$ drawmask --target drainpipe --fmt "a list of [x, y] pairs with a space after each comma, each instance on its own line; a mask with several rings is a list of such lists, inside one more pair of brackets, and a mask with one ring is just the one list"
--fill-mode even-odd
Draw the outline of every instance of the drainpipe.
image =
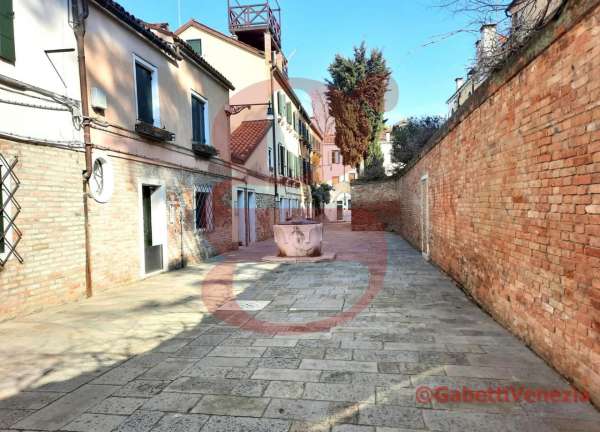
[[273, 112], [272, 125], [273, 154], [274, 156], [273, 160], [274, 176], [275, 183], [274, 184], [274, 224], [277, 224], [278, 210], [278, 176], [277, 178], [278, 165], [277, 161], [279, 149], [277, 142], [276, 135], [276, 123], [274, 83], [274, 70], [276, 66], [273, 61], [273, 57], [271, 57], [270, 81], [271, 91], [271, 104]]
[[83, 174], [83, 196], [84, 218], [85, 242], [86, 276], [86, 296], [91, 297], [93, 293], [92, 287], [91, 266], [91, 249], [89, 215], [89, 185], [88, 181], [91, 176], [92, 170], [92, 153], [91, 132], [89, 113], [89, 103], [87, 85], [87, 76], [85, 56], [85, 46], [84, 42], [85, 32], [85, 21], [89, 15], [89, 9], [88, 0], [81, 0], [72, 2], [74, 21], [74, 30], [76, 41], [80, 85], [82, 122], [84, 135], [85, 163], [85, 170]]

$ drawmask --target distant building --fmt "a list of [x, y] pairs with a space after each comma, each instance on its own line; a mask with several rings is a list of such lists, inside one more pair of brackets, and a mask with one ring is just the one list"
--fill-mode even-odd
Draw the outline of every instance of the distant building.
[[520, 47], [530, 34], [537, 28], [545, 23], [556, 12], [564, 0], [513, 0], [506, 10], [506, 14], [511, 17], [511, 24], [507, 35], [503, 35], [498, 32], [497, 25], [493, 23], [485, 24], [480, 28], [480, 37], [476, 44], [476, 61], [469, 71], [466, 79], [460, 77], [455, 79], [456, 89], [452, 96], [447, 100], [448, 112], [450, 117], [464, 104], [480, 85], [486, 81], [491, 71], [509, 54]]
[[393, 174], [398, 166], [398, 164], [393, 162], [392, 155], [393, 150], [392, 139], [392, 131], [394, 127], [398, 127], [406, 124], [406, 120], [401, 120], [395, 124], [390, 127], [385, 127], [380, 134], [380, 138], [379, 142], [382, 153], [383, 153], [384, 161], [383, 165], [385, 170], [386, 175], [389, 176]]
[[192, 19], [176, 31], [177, 35], [193, 47], [204, 58], [220, 70], [225, 71], [235, 87], [231, 97], [229, 113], [232, 133], [232, 162], [240, 180], [234, 181], [233, 187], [235, 239], [241, 246], [273, 236], [273, 224], [298, 216], [309, 216], [312, 210], [312, 198], [310, 190], [312, 179], [312, 152], [315, 147], [319, 147], [322, 139], [319, 132], [312, 127], [310, 118], [292, 87], [287, 74], [287, 61], [281, 49], [281, 30], [279, 18], [279, 5], [264, 0], [260, 5], [231, 3], [228, 12], [231, 37]]
[[351, 191], [350, 182], [358, 178], [358, 172], [356, 168], [344, 164], [340, 149], [335, 144], [335, 135], [330, 134], [325, 137], [323, 144], [323, 156], [321, 162], [321, 178], [323, 182], [333, 186], [330, 203], [325, 206], [325, 218], [329, 221], [351, 221]]

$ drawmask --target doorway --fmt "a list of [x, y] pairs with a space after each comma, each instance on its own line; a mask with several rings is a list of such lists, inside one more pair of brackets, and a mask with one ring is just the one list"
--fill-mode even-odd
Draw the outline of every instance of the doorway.
[[344, 202], [342, 201], [337, 201], [337, 219], [338, 221], [342, 221], [344, 218]]
[[160, 271], [164, 269], [164, 264], [166, 232], [166, 208], [164, 187], [153, 185], [142, 184], [141, 189], [143, 229], [144, 274], [148, 274]]
[[256, 193], [252, 191], [248, 191], [248, 218], [249, 240], [250, 243], [254, 243], [257, 241], [256, 224]]
[[238, 225], [238, 242], [240, 246], [246, 246], [246, 209], [245, 190], [237, 190], [237, 203]]
[[429, 259], [430, 253], [429, 236], [430, 238], [429, 215], [428, 183], [428, 176], [424, 175], [421, 179], [421, 239], [421, 248], [423, 256], [427, 259]]

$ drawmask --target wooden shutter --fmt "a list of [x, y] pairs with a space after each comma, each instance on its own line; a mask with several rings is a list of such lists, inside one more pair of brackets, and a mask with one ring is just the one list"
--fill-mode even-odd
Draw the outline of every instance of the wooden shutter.
[[12, 63], [14, 63], [16, 59], [15, 51], [14, 28], [13, 17], [14, 19], [12, 0], [0, 0], [0, 57]]
[[152, 88], [152, 72], [138, 63], [136, 63], [136, 85], [137, 95], [138, 119], [149, 124], [154, 124], [153, 113]]
[[284, 116], [285, 110], [285, 105], [284, 96], [281, 91], [278, 91], [277, 94], [278, 113], [280, 116]]

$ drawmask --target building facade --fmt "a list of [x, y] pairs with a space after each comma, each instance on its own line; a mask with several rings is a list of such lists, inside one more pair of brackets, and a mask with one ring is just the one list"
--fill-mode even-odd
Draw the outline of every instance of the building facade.
[[229, 113], [232, 133], [232, 160], [235, 171], [243, 178], [234, 182], [232, 188], [234, 210], [234, 238], [240, 246], [273, 237], [273, 225], [293, 217], [310, 216], [312, 205], [310, 187], [312, 176], [312, 144], [315, 134], [311, 130], [311, 121], [290, 83], [287, 74], [287, 60], [281, 51], [281, 30], [278, 17], [279, 9], [267, 3], [259, 5], [237, 5], [229, 7], [229, 26], [232, 36], [225, 35], [195, 20], [191, 20], [176, 31], [177, 35], [196, 48], [199, 54], [220, 70], [226, 71], [236, 89], [231, 93]]
[[330, 185], [334, 188], [331, 192], [331, 201], [325, 205], [324, 212], [325, 219], [330, 222], [347, 222], [351, 220], [351, 191], [350, 182], [358, 178], [358, 172], [356, 168], [344, 164], [340, 150], [335, 144], [335, 135], [330, 134], [324, 137], [323, 146], [323, 151], [321, 161], [321, 176], [322, 182]]
[[226, 113], [232, 84], [187, 44], [161, 27], [142, 22], [111, 0], [94, 0], [81, 9], [67, 0], [46, 1], [41, 15], [38, 0], [2, 1], [3, 32], [10, 29], [9, 50], [3, 42], [0, 57], [0, 115], [3, 120], [0, 132], [1, 215], [0, 270], [0, 320], [90, 296], [95, 292], [198, 261], [236, 247], [233, 237], [232, 182], [229, 118]]

